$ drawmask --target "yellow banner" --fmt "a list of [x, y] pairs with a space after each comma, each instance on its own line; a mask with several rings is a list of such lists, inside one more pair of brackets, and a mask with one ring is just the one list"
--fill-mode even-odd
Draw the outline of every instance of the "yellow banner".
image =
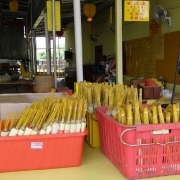
[[149, 1], [124, 1], [124, 21], [149, 21]]
[[[61, 21], [60, 6], [60, 1], [55, 1], [55, 29], [56, 31], [60, 31], [61, 29]], [[52, 1], [47, 1], [47, 27], [48, 31], [52, 31], [53, 30], [52, 25]]]

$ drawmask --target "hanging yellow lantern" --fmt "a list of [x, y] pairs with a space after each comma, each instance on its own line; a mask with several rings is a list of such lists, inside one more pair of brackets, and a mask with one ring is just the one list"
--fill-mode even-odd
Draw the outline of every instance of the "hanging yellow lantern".
[[18, 10], [19, 5], [17, 0], [12, 0], [9, 2], [9, 6], [10, 10], [14, 12]]
[[94, 0], [85, 0], [84, 7], [83, 5], [83, 9], [85, 16], [89, 17], [87, 19], [88, 22], [90, 22], [92, 21], [92, 17], [96, 14], [96, 7], [94, 3]]

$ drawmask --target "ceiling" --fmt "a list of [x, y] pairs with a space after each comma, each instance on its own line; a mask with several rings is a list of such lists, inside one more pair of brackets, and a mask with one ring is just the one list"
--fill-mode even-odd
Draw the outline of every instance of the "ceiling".
[[[12, 12], [9, 8], [9, 0], [0, 0], [0, 10], [4, 11], [2, 12], [4, 13], [0, 15], [1, 19], [2, 17], [6, 18], [8, 24], [9, 23], [15, 18], [19, 19], [17, 20], [26, 22], [26, 18], [31, 19], [31, 14], [33, 8], [33, 12], [35, 8], [38, 3], [37, 2], [42, 6], [41, 2], [45, 3], [44, 4], [43, 11], [45, 8], [45, 4], [46, 0], [21, 0], [17, 0], [19, 4], [19, 6], [18, 11], [14, 12]], [[58, 0], [61, 1], [61, 24], [65, 26], [70, 23], [75, 21], [74, 20], [73, 3], [73, 0]], [[38, 18], [34, 20], [33, 24], [31, 24], [30, 27], [33, 26], [33, 27], [36, 31], [36, 36], [43, 36], [45, 35], [44, 20], [44, 14], [42, 10], [37, 8], [35, 11], [38, 12]], [[114, 2], [114, 0], [94, 0], [96, 6], [97, 12], [101, 11], [104, 7], [108, 6], [109, 4]], [[81, 9], [82, 19], [86, 18], [85, 17], [83, 13], [83, 8], [84, 0], [80, 0], [81, 4]], [[32, 10], [31, 7], [31, 1], [32, 3]], [[33, 15], [34, 13], [32, 13], [32, 17]]]

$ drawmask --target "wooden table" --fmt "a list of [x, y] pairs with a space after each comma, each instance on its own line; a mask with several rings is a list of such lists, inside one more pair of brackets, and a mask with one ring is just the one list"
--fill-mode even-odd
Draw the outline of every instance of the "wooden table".
[[[16, 81], [2, 82], [0, 82], [0, 91], [7, 89], [14, 88], [15, 87], [16, 89], [16, 93], [18, 93], [18, 86], [21, 85], [23, 85], [21, 86], [25, 88], [25, 92], [27, 92], [27, 82], [30, 80], [22, 80], [20, 79]], [[8, 88], [7, 86], [5, 87], [4, 85], [8, 85]]]

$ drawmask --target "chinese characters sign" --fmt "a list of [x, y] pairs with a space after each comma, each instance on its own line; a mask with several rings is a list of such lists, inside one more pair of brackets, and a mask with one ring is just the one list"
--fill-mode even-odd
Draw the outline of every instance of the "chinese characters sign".
[[149, 1], [124, 1], [124, 21], [149, 21]]

